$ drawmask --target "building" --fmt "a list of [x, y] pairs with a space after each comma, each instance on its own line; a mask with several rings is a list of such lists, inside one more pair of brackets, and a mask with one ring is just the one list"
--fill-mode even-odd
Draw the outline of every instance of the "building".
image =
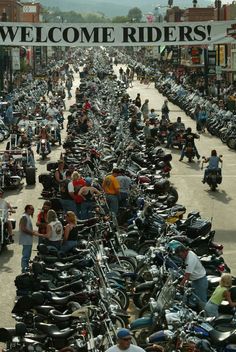
[[185, 10], [182, 17], [182, 21], [185, 22], [195, 22], [208, 21], [215, 20], [215, 12], [216, 12], [215, 8], [211, 7], [203, 8], [198, 7], [194, 8], [189, 8]]
[[174, 6], [174, 7], [167, 9], [165, 19], [168, 22], [180, 22], [182, 21], [182, 17], [185, 10], [181, 9], [177, 6]]
[[30, 2], [22, 2], [23, 7], [22, 20], [24, 22], [37, 23], [41, 22], [41, 10], [42, 8], [40, 3]]
[[5, 21], [14, 22], [21, 22], [22, 20], [22, 14], [23, 6], [20, 1], [14, 0], [1, 0], [0, 5], [0, 12], [1, 20]]

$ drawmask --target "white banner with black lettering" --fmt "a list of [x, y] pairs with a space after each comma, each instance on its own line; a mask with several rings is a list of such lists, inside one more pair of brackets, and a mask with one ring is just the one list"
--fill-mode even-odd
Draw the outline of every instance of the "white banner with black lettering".
[[236, 32], [236, 21], [221, 21], [219, 22], [203, 22], [199, 23], [193, 22], [189, 23], [185, 22], [171, 23], [156, 23], [149, 24], [145, 23], [137, 24], [78, 24], [58, 23], [54, 24], [50, 23], [15, 23], [0, 22], [0, 45], [10, 45], [17, 46], [21, 45], [34, 46], [130, 46], [170, 45], [202, 45], [214, 43], [235, 42]]

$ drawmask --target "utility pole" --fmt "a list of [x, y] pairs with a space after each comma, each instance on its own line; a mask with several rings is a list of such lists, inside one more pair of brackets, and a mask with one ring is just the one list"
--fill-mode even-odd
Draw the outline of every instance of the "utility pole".
[[[2, 95], [4, 88], [4, 81], [5, 63], [5, 50], [4, 46], [0, 45], [0, 94]], [[6, 22], [7, 20], [7, 18], [6, 9], [3, 9], [1, 17], [1, 22]]]

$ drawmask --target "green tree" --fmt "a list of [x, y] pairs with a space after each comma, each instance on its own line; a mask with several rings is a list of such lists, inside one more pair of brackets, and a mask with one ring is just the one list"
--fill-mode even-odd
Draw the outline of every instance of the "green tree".
[[116, 16], [112, 18], [112, 22], [115, 23], [124, 23], [129, 22], [129, 20], [128, 16]]
[[142, 11], [137, 7], [133, 7], [135, 8], [130, 9], [128, 13], [128, 17], [130, 22], [140, 22], [142, 18]]

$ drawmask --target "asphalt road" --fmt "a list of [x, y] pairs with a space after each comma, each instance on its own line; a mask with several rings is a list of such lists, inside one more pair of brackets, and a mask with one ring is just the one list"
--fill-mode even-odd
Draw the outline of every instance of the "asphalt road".
[[[236, 154], [223, 145], [220, 140], [213, 137], [206, 133], [202, 135], [200, 140], [197, 144], [200, 154], [209, 156], [211, 149], [217, 149], [218, 153], [223, 155], [224, 160], [223, 177], [223, 182], [218, 191], [214, 193], [210, 192], [207, 185], [201, 184], [202, 174], [198, 161], [191, 164], [184, 162], [179, 162], [179, 150], [172, 150], [173, 156], [171, 180], [177, 188], [179, 193], [179, 203], [184, 204], [188, 211], [195, 209], [200, 210], [202, 216], [213, 220], [213, 227], [216, 231], [216, 240], [224, 244], [224, 255], [228, 264], [230, 265], [234, 273], [236, 273], [236, 263], [235, 248], [236, 216], [235, 212], [236, 208]], [[1, 326], [14, 326], [14, 321], [11, 317], [11, 310], [13, 306], [15, 297], [15, 292], [14, 279], [20, 272], [21, 246], [18, 245], [18, 236], [16, 230], [15, 243], [0, 255], [0, 278], [1, 282], [0, 289]], [[26, 204], [32, 203], [35, 208], [34, 220], [43, 203], [43, 199], [40, 199], [41, 185], [38, 183], [33, 187], [24, 186], [21, 190], [13, 192], [6, 192], [6, 199], [13, 205], [18, 207], [15, 217], [17, 221], [17, 230], [19, 219]], [[149, 87], [134, 80], [134, 87], [128, 90], [131, 97], [134, 98], [139, 92], [143, 102], [147, 97], [150, 101], [150, 107], [160, 111], [164, 98], [157, 91], [152, 83]], [[59, 159], [61, 151], [61, 147], [54, 147], [49, 159], [44, 161], [39, 160], [36, 154], [37, 168], [37, 175], [46, 172], [46, 164], [49, 160], [54, 161]], [[195, 131], [195, 126], [194, 122], [174, 105], [169, 104], [171, 120], [175, 121], [177, 116], [181, 116], [186, 126], [191, 126]], [[67, 109], [74, 101], [74, 97], [70, 101], [66, 101]], [[79, 76], [75, 75], [76, 79], [74, 85], [74, 90], [78, 84]], [[4, 145], [0, 146], [0, 150], [4, 149]], [[65, 135], [65, 129], [61, 135]], [[67, 111], [65, 115], [69, 115]]]

